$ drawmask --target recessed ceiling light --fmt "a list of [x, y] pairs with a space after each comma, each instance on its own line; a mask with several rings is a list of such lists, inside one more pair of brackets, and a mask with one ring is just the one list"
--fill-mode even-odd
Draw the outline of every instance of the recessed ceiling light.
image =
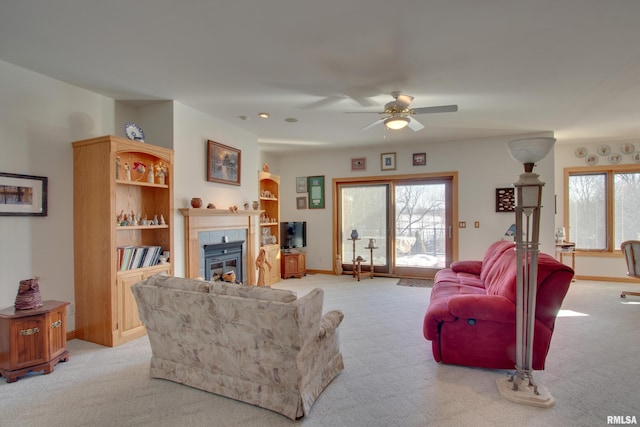
[[294, 123], [298, 121], [298, 119], [293, 117], [289, 117], [284, 119], [285, 121], [290, 123]]
[[244, 115], [241, 115], [237, 117], [241, 120], [248, 120], [248, 116]]
[[265, 112], [262, 112], [258, 114], [259, 117], [264, 118], [265, 118], [265, 119], [270, 117], [270, 114]]

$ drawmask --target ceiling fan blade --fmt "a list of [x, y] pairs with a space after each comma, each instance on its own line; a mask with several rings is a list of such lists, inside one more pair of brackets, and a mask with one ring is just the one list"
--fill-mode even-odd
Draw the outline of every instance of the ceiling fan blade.
[[299, 108], [309, 110], [315, 109], [331, 105], [336, 103], [346, 98], [347, 97], [336, 95], [328, 96], [321, 99], [299, 107]]
[[437, 113], [458, 112], [458, 105], [444, 105], [446, 106], [425, 107], [412, 109], [413, 113], [416, 114]]
[[383, 118], [377, 120], [372, 123], [361, 129], [361, 131], [365, 131], [370, 129], [378, 125], [383, 123], [386, 118], [387, 117], [383, 117]]
[[412, 117], [409, 117], [409, 122], [407, 126], [408, 127], [412, 130], [414, 131], [418, 131], [423, 129], [424, 127], [424, 125], [419, 122], [419, 121]]

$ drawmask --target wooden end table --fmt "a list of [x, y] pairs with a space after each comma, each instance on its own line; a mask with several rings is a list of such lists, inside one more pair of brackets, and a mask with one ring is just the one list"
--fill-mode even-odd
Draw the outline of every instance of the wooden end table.
[[66, 306], [70, 303], [60, 301], [48, 300], [43, 302], [43, 306], [38, 308], [25, 310], [17, 310], [13, 306], [0, 311], [0, 375], [6, 378], [8, 383], [17, 381], [18, 377], [23, 376], [31, 371], [37, 372], [42, 370], [46, 374], [50, 373], [58, 362], [66, 362], [70, 356], [66, 348]]

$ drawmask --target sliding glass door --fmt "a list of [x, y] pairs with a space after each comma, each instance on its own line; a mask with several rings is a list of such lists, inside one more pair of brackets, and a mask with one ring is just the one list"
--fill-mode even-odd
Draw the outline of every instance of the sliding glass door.
[[394, 184], [395, 252], [393, 270], [394, 274], [400, 276], [433, 277], [437, 271], [450, 264], [452, 257], [450, 241], [451, 222], [450, 195], [450, 180], [442, 180], [435, 179], [423, 181], [402, 181]]
[[[340, 186], [340, 196], [341, 206], [340, 213], [341, 235], [341, 249], [343, 268], [351, 271], [353, 260], [359, 256], [364, 259], [363, 270], [370, 271], [371, 261], [371, 255], [373, 255], [374, 272], [389, 273], [389, 248], [388, 244], [390, 224], [388, 208], [390, 192], [388, 183], [373, 183], [371, 184], [364, 184], [344, 185]], [[360, 240], [349, 240], [353, 229], [357, 231]], [[366, 248], [371, 240], [376, 248], [372, 251]]]
[[[342, 259], [343, 269], [350, 271], [353, 265], [352, 261], [359, 256], [365, 260], [362, 264], [362, 270], [369, 273], [372, 259], [374, 272], [396, 276], [417, 277], [433, 277], [437, 271], [449, 265], [453, 257], [452, 223], [453, 219], [453, 181], [450, 176], [426, 178], [422, 177], [384, 180], [373, 179], [369, 181], [338, 183], [336, 190], [338, 195], [338, 251]], [[360, 240], [349, 240], [353, 229], [356, 230]], [[372, 251], [368, 248], [370, 241], [376, 249]]]

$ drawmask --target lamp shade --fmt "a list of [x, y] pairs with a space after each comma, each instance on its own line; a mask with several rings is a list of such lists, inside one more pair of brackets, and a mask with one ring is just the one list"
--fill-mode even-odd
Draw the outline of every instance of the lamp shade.
[[409, 119], [405, 117], [400, 117], [392, 116], [394, 117], [387, 118], [384, 122], [385, 126], [390, 129], [394, 130], [398, 130], [403, 128], [407, 126], [409, 122]]
[[550, 137], [539, 137], [535, 138], [526, 138], [509, 141], [507, 144], [509, 152], [513, 159], [523, 164], [533, 164], [543, 159], [551, 150], [556, 140]]

